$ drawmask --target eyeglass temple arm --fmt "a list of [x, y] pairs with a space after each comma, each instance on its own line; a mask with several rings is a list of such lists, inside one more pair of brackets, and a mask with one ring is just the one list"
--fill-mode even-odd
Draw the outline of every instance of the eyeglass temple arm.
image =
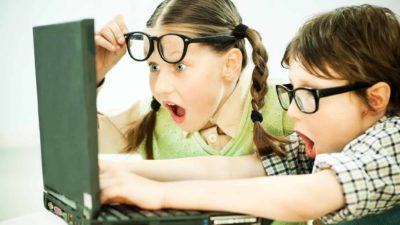
[[219, 43], [235, 41], [237, 39], [233, 36], [207, 36], [209, 37], [197, 38], [188, 38], [188, 41], [191, 43], [205, 43], [210, 42]]
[[316, 90], [317, 95], [320, 97], [324, 97], [347, 92], [352, 91], [358, 90], [364, 88], [370, 87], [371, 85], [367, 83], [356, 83], [351, 85], [336, 87], [319, 90]]

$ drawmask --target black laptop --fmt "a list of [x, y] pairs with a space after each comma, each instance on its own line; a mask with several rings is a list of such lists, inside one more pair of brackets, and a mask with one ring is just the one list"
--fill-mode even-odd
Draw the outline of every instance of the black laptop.
[[33, 31], [39, 117], [43, 177], [44, 185], [44, 207], [70, 224], [134, 224], [164, 224], [168, 225], [179, 224], [197, 224], [201, 225], [216, 224], [267, 224], [271, 222], [252, 216], [219, 212], [185, 211], [171, 209], [159, 210], [144, 210], [133, 206], [118, 204], [100, 205], [99, 196], [97, 133], [96, 100], [94, 25], [94, 19], [87, 19], [78, 21], [34, 27]]

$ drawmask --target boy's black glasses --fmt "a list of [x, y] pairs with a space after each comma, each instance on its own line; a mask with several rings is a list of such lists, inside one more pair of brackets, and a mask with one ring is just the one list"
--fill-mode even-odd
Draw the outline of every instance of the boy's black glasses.
[[157, 45], [158, 51], [162, 59], [168, 63], [178, 63], [185, 57], [187, 50], [189, 43], [218, 43], [233, 42], [237, 39], [233, 36], [212, 36], [196, 38], [191, 38], [181, 34], [171, 33], [165, 34], [159, 37], [151, 36], [143, 32], [131, 32], [124, 35], [127, 46], [128, 52], [132, 59], [136, 61], [144, 61], [148, 59], [154, 50], [154, 41], [157, 41]]
[[318, 110], [319, 106], [319, 100], [320, 98], [352, 91], [358, 90], [364, 88], [370, 87], [371, 85], [367, 83], [357, 83], [353, 84], [323, 89], [315, 89], [303, 87], [293, 89], [293, 84], [276, 85], [276, 90], [281, 107], [286, 111], [288, 110], [291, 103], [293, 99], [294, 99], [297, 106], [301, 112], [308, 114], [314, 113]]

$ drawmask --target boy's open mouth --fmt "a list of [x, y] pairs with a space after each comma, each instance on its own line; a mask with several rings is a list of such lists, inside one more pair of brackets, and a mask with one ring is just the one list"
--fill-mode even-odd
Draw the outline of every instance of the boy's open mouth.
[[173, 119], [176, 123], [182, 123], [184, 121], [185, 115], [185, 110], [182, 106], [181, 108], [180, 106], [170, 102], [165, 102], [164, 105], [171, 115]]
[[316, 150], [314, 144], [314, 142], [309, 138], [305, 135], [297, 131], [296, 132], [303, 140], [305, 144], [305, 151], [307, 155], [311, 158], [315, 158], [316, 154]]

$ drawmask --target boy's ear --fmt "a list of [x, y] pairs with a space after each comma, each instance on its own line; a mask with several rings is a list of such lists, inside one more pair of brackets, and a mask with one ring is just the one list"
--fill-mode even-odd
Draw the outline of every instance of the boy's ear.
[[228, 81], [232, 81], [237, 79], [236, 78], [240, 75], [242, 67], [242, 61], [243, 57], [241, 52], [240, 49], [236, 48], [231, 48], [225, 55], [225, 62], [223, 72], [223, 78]]
[[389, 103], [391, 93], [391, 89], [389, 85], [385, 82], [379, 82], [368, 88], [366, 94], [367, 94], [368, 102], [369, 106], [376, 112], [378, 113], [383, 112], [385, 111]]

